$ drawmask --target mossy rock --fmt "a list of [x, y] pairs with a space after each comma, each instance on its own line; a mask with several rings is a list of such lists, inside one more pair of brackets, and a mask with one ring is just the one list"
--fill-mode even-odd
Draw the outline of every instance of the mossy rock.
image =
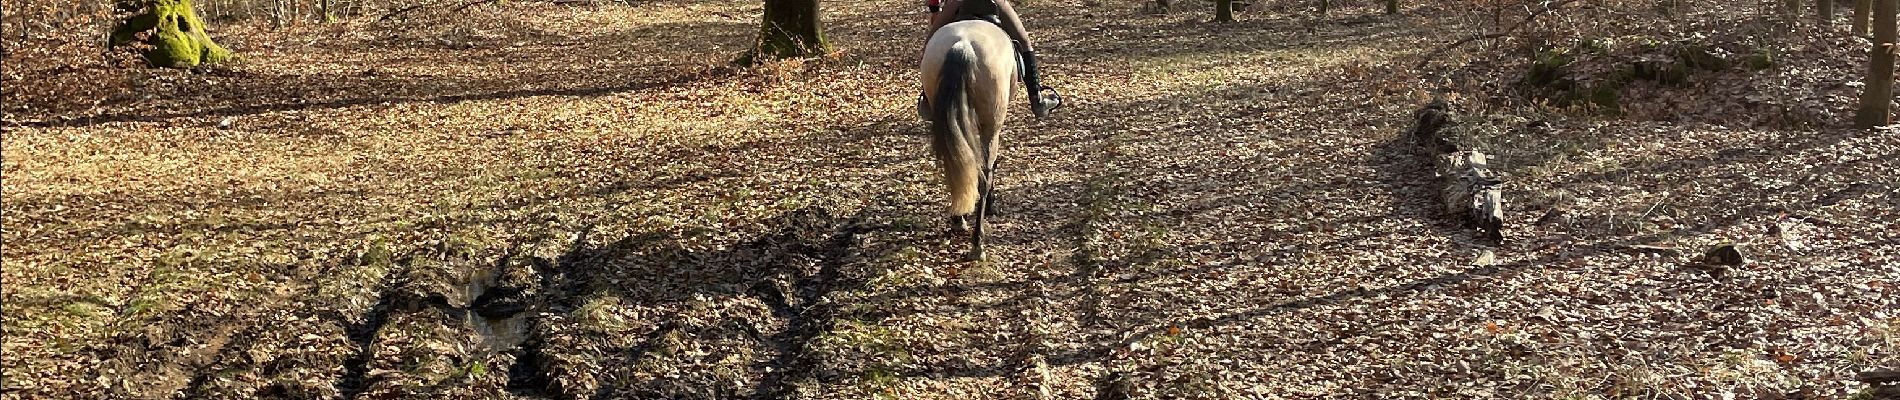
[[1667, 85], [1679, 85], [1687, 82], [1690, 74], [1688, 69], [1679, 63], [1671, 61], [1638, 61], [1631, 65], [1629, 74], [1630, 78], [1653, 81]]
[[1731, 67], [1730, 62], [1725, 58], [1715, 53], [1710, 47], [1698, 45], [1689, 45], [1678, 48], [1673, 55], [1682, 65], [1692, 68], [1710, 71], [1722, 71]]
[[194, 9], [190, 0], [142, 0], [137, 2], [120, 4], [122, 9], [135, 10], [135, 14], [123, 21], [113, 31], [110, 42], [113, 47], [141, 44], [147, 45], [144, 55], [149, 64], [157, 67], [192, 68], [235, 59], [234, 53], [212, 41], [205, 31], [206, 25]]

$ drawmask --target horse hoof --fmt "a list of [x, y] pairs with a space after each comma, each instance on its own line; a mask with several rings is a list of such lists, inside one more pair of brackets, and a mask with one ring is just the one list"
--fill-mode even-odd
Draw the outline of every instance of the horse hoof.
[[952, 216], [948, 218], [947, 227], [948, 225], [947, 234], [954, 235], [959, 235], [966, 234], [971, 230], [967, 220], [964, 216]]

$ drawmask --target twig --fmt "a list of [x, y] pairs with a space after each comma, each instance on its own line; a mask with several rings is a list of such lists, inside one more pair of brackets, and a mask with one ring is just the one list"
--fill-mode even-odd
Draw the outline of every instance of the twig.
[[1425, 67], [1434, 59], [1443, 53], [1475, 41], [1493, 39], [1503, 37], [1527, 25], [1540, 16], [1556, 9], [1577, 1], [1578, 0], [1560, 0], [1534, 12], [1512, 26], [1502, 31], [1470, 37], [1450, 43], [1425, 54], [1422, 59], [1413, 68], [1417, 69]]
[[499, 0], [478, 0], [464, 3], [452, 9], [453, 12], [459, 12], [471, 7], [482, 4], [494, 3]]
[[[379, 21], [387, 21], [400, 15], [420, 9], [441, 4], [441, 2], [429, 2], [412, 6], [389, 13], [380, 18]], [[477, 0], [458, 4], [451, 10], [454, 12], [459, 12], [476, 5], [495, 2], [498, 0]]]
[[379, 18], [379, 21], [387, 21], [399, 15], [433, 5], [435, 3], [424, 3], [391, 12]]

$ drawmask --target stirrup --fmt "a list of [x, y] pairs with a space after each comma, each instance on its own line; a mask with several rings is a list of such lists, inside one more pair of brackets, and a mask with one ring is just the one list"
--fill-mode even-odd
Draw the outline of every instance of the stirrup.
[[1047, 117], [1051, 112], [1062, 107], [1062, 97], [1059, 92], [1050, 86], [1042, 85], [1036, 92], [1036, 98], [1032, 99], [1031, 110], [1034, 115], [1039, 118]]
[[920, 93], [917, 99], [917, 116], [926, 121], [930, 120], [928, 100], [924, 94]]

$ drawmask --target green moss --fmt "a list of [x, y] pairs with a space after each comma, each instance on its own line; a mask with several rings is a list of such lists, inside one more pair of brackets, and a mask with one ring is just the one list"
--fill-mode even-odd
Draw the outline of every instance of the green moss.
[[1567, 75], [1569, 65], [1574, 61], [1574, 57], [1568, 48], [1559, 48], [1538, 53], [1535, 58], [1525, 78], [1525, 83], [1534, 86], [1562, 89], [1567, 88], [1571, 83]]
[[1600, 54], [1608, 53], [1615, 45], [1616, 41], [1610, 38], [1591, 38], [1583, 41], [1581, 45], [1584, 50], [1591, 53]]
[[148, 0], [142, 4], [122, 5], [121, 9], [136, 9], [138, 13], [123, 21], [111, 34], [111, 45], [115, 47], [136, 44], [148, 45], [144, 55], [150, 65], [163, 67], [190, 68], [223, 62], [234, 58], [234, 54], [229, 50], [213, 42], [205, 32], [206, 25], [193, 8], [190, 0]]
[[1749, 56], [1744, 59], [1744, 65], [1748, 68], [1754, 70], [1765, 70], [1773, 67], [1775, 62], [1774, 56], [1771, 51], [1765, 49]]
[[1590, 103], [1602, 108], [1605, 112], [1615, 113], [1620, 112], [1620, 85], [1609, 85], [1608, 84], [1598, 86], [1589, 91], [1588, 100]]
[[1660, 49], [1664, 43], [1653, 38], [1645, 37], [1641, 37], [1640, 42], [1643, 50], [1648, 51], [1652, 51]]

